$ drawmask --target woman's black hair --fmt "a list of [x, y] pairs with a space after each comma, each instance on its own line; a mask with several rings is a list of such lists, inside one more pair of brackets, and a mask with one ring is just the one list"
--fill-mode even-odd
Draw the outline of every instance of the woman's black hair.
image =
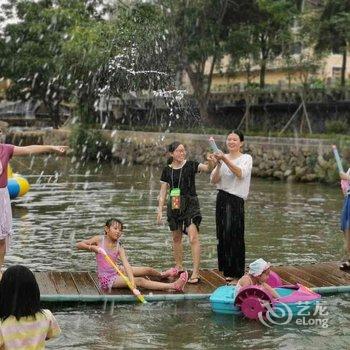
[[[167, 148], [168, 153], [172, 153], [183, 143], [177, 142], [179, 141], [175, 141], [173, 142], [169, 145], [168, 146], [168, 150]], [[167, 163], [167, 164], [171, 164], [173, 160], [173, 157], [169, 157]]]
[[109, 228], [114, 222], [115, 224], [115, 222], [120, 224], [121, 226], [122, 231], [124, 227], [124, 226], [123, 222], [120, 220], [116, 218], [111, 218], [107, 220], [105, 226]]
[[27, 267], [20, 265], [14, 265], [16, 266], [9, 267], [3, 274], [0, 284], [0, 319], [3, 321], [12, 315], [18, 320], [22, 317], [33, 316], [38, 312], [42, 311], [40, 304], [40, 290], [34, 275]]
[[230, 131], [229, 131], [226, 136], [228, 137], [229, 135], [233, 133], [239, 136], [240, 141], [243, 142], [244, 140], [244, 136], [243, 132], [237, 129], [235, 129]]

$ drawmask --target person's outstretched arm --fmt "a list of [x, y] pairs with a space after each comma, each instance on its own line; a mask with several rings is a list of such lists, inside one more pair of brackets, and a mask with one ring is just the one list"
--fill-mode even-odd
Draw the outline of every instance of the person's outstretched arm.
[[68, 148], [68, 146], [63, 146], [43, 145], [32, 145], [28, 146], [24, 146], [22, 147], [18, 146], [14, 146], [13, 156], [20, 156], [36, 154], [47, 153], [53, 153], [64, 154]]
[[213, 154], [209, 154], [207, 157], [207, 163], [200, 163], [198, 166], [198, 171], [201, 172], [210, 172], [214, 169], [217, 164], [217, 162]]

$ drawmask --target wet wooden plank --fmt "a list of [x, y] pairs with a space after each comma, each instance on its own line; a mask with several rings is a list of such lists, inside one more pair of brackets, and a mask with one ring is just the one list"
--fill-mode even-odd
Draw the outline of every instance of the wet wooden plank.
[[[294, 266], [290, 266], [285, 268], [286, 269], [290, 272], [291, 272], [316, 286], [334, 286], [334, 284], [328, 281], [326, 281], [322, 279], [318, 276], [313, 275], [313, 274], [308, 272], [308, 270], [306, 266], [297, 266], [299, 267]], [[313, 271], [317, 273], [316, 269], [313, 269]]]
[[78, 292], [76, 286], [70, 273], [68, 272], [49, 272], [48, 274], [48, 278], [53, 282], [56, 288], [58, 294], [64, 295], [65, 294], [69, 295], [70, 294], [78, 294]]
[[[184, 289], [184, 292], [188, 294], [203, 294], [212, 293], [216, 288], [215, 286], [211, 284], [204, 278], [202, 278], [199, 283], [193, 284], [187, 283]], [[192, 274], [192, 271], [189, 270], [188, 272], [189, 274], [189, 278]], [[201, 274], [200, 272], [200, 277], [202, 277]]]
[[200, 270], [200, 277], [215, 288], [219, 288], [218, 287], [226, 284], [226, 283], [225, 279], [221, 276], [217, 274], [212, 270], [206, 269], [202, 269], [204, 270]]
[[100, 291], [96, 286], [94, 281], [88, 272], [72, 272], [71, 275], [76, 286], [78, 293], [78, 294], [95, 295], [99, 295]]
[[57, 292], [56, 288], [54, 284], [48, 277], [47, 272], [34, 272], [35, 277], [39, 286], [40, 294], [53, 295], [57, 294]]
[[223, 272], [221, 272], [217, 269], [212, 269], [211, 271], [217, 276], [218, 276], [220, 283], [225, 284], [226, 282], [225, 278], [222, 273]]
[[326, 263], [319, 267], [323, 271], [329, 275], [338, 282], [337, 285], [350, 285], [350, 274], [339, 269], [339, 263]]
[[89, 275], [91, 279], [94, 283], [95, 287], [98, 291], [99, 294], [103, 294], [101, 289], [100, 288], [97, 277], [97, 273], [95, 272], [89, 272]]
[[[52, 295], [61, 294], [73, 294], [77, 295], [82, 294], [96, 295], [100, 294], [123, 295], [132, 295], [131, 291], [127, 288], [119, 289], [112, 289], [112, 291], [101, 291], [99, 287], [97, 276], [95, 272], [51, 272], [35, 272], [41, 294], [48, 294]], [[350, 273], [339, 270], [339, 262], [327, 262], [315, 264], [287, 266], [273, 266], [272, 270], [278, 273], [284, 284], [291, 284], [300, 283], [308, 287], [322, 287], [331, 286], [350, 285]], [[190, 294], [206, 294], [211, 293], [218, 287], [225, 284], [226, 282], [221, 272], [216, 269], [202, 269], [200, 272], [201, 281], [197, 284], [187, 284], [185, 287], [185, 293]], [[171, 291], [156, 291], [143, 289], [142, 292], [146, 296], [150, 294], [181, 294], [181, 292]], [[175, 279], [165, 279], [160, 282], [173, 282]], [[191, 275], [191, 270], [188, 274]]]
[[328, 286], [328, 282], [331, 286], [335, 286], [339, 285], [339, 280], [334, 276], [334, 272], [332, 271], [331, 273], [327, 272], [327, 268], [326, 265], [319, 266], [315, 265], [307, 265], [309, 266], [305, 266], [299, 267], [304, 271], [307, 273], [317, 277], [319, 279], [322, 286]]

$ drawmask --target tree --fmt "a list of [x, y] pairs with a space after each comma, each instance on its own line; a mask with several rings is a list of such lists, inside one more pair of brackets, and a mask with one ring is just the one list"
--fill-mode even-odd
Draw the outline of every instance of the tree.
[[71, 39], [65, 42], [63, 46], [63, 60], [67, 69], [66, 74], [71, 84], [70, 88], [76, 95], [82, 118], [87, 122], [95, 120], [99, 117], [96, 107], [96, 102], [102, 98], [108, 101], [111, 96], [122, 98], [125, 92], [157, 89], [170, 81], [171, 72], [167, 48], [167, 39], [165, 35], [165, 23], [161, 17], [160, 8], [151, 4], [136, 3], [129, 7], [117, 7], [111, 15], [111, 19], [107, 21], [91, 22], [73, 28], [69, 34]]
[[160, 2], [163, 6], [165, 16], [168, 20], [169, 25], [170, 37], [174, 46], [174, 57], [177, 61], [177, 70], [186, 72], [189, 78], [193, 91], [193, 95], [197, 102], [201, 118], [205, 122], [210, 121], [210, 113], [208, 109], [208, 99], [210, 91], [214, 69], [221, 59], [223, 54], [223, 41], [227, 33], [227, 28], [225, 28], [225, 16], [232, 10], [235, 14], [238, 11], [229, 0], [196, 0], [189, 1], [185, 0], [173, 1], [166, 0]]
[[97, 10], [102, 1], [64, 0], [42, 0], [35, 2], [27, 0], [23, 0], [18, 2], [14, 1], [7, 7], [7, 11], [14, 10], [18, 19], [16, 23], [9, 24], [5, 27], [3, 40], [4, 50], [0, 53], [1, 61], [1, 68], [3, 75], [12, 80], [11, 88], [7, 92], [8, 99], [20, 99], [25, 100], [34, 99], [43, 101], [48, 109], [52, 119], [53, 126], [57, 128], [60, 122], [59, 117], [59, 105], [67, 97], [69, 92], [66, 87], [66, 78], [63, 73], [65, 69], [61, 57], [63, 43], [71, 38], [67, 34], [72, 27], [82, 22], [86, 22], [91, 18], [98, 19], [100, 15]]
[[295, 2], [287, 0], [255, 0], [250, 19], [253, 27], [253, 40], [260, 52], [260, 88], [264, 88], [267, 64], [283, 53], [284, 46], [288, 46], [292, 38], [291, 28], [297, 12], [297, 10]]
[[350, 36], [349, 32], [350, 24], [350, 0], [328, 0], [326, 3], [319, 20], [319, 25], [318, 38], [316, 46], [316, 51], [322, 52], [333, 51], [342, 53], [341, 86], [345, 87], [347, 54], [349, 49]]

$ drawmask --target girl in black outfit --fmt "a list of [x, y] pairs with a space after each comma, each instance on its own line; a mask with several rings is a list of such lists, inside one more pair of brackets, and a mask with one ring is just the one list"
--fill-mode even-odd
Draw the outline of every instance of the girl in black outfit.
[[179, 142], [173, 142], [168, 148], [171, 157], [168, 162], [168, 164], [163, 170], [161, 177], [161, 184], [157, 220], [159, 225], [162, 221], [163, 209], [169, 189], [169, 195], [167, 203], [167, 220], [173, 236], [173, 252], [176, 266], [174, 267], [179, 271], [183, 271], [183, 258], [182, 233], [188, 234], [191, 248], [193, 263], [193, 271], [188, 283], [199, 283], [200, 248], [199, 235], [199, 228], [202, 218], [200, 211], [199, 203], [196, 191], [195, 180], [196, 173], [201, 172], [210, 172], [216, 163], [213, 157], [208, 157], [209, 163], [203, 164], [196, 161], [186, 160], [186, 150], [184, 145]]

